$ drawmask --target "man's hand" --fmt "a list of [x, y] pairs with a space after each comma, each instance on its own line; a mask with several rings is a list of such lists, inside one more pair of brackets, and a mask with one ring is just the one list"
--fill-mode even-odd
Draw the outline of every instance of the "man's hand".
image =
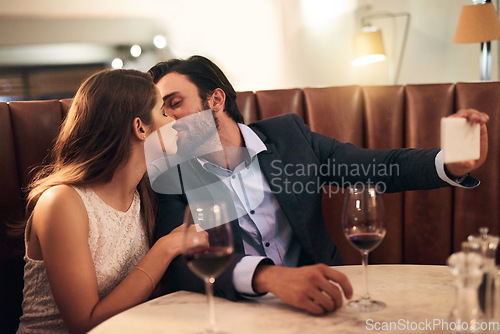
[[445, 164], [446, 171], [453, 176], [457, 178], [470, 172], [475, 169], [479, 168], [485, 161], [487, 156], [488, 148], [488, 137], [486, 124], [489, 120], [489, 116], [485, 113], [483, 113], [473, 109], [463, 109], [454, 114], [453, 114], [448, 117], [459, 117], [466, 118], [469, 122], [474, 123], [480, 124], [480, 158], [476, 160], [472, 160], [460, 162], [452, 163]]
[[253, 280], [253, 287], [255, 292], [260, 293], [270, 292], [280, 299], [284, 302], [298, 308], [306, 310], [314, 314], [320, 314], [340, 308], [343, 302], [343, 293], [349, 300], [352, 296], [353, 290], [348, 278], [343, 274], [323, 264], [295, 268], [269, 265], [259, 265], [256, 270]]

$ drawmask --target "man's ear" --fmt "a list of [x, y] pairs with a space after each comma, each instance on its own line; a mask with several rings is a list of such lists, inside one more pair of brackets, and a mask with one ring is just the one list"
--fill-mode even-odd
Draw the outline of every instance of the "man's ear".
[[215, 112], [224, 111], [225, 107], [225, 101], [226, 97], [225, 93], [222, 89], [218, 88], [216, 88], [212, 93], [211, 97], [209, 99], [209, 103], [210, 109], [214, 111]]
[[143, 141], [146, 140], [146, 132], [147, 130], [145, 125], [139, 117], [136, 117], [133, 121], [132, 128], [132, 132], [134, 136], [138, 139]]

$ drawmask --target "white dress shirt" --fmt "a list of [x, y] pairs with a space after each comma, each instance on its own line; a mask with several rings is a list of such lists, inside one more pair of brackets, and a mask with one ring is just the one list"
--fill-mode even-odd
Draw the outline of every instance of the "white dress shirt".
[[[250, 296], [256, 295], [252, 287], [252, 279], [257, 266], [265, 259], [270, 259], [277, 265], [293, 267], [297, 266], [301, 248], [298, 240], [294, 237], [290, 224], [281, 209], [264, 176], [261, 172], [257, 154], [267, 149], [265, 145], [252, 129], [243, 124], [238, 124], [242, 136], [248, 153], [246, 160], [239, 165], [232, 171], [214, 164], [204, 159], [198, 158], [204, 169], [218, 177], [225, 185], [230, 192], [237, 212], [239, 225], [241, 229], [243, 245], [246, 256], [236, 265], [233, 274], [233, 284], [239, 293]], [[444, 181], [454, 186], [463, 187], [461, 184], [451, 179], [446, 175], [441, 151], [435, 157], [435, 164], [438, 175]]]

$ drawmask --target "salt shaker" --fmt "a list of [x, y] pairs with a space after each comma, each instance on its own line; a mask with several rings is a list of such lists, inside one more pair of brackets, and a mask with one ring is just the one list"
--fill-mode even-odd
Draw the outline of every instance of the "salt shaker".
[[480, 234], [476, 236], [472, 235], [468, 237], [467, 242], [470, 250], [477, 252], [483, 256], [484, 265], [483, 266], [484, 274], [482, 282], [479, 288], [479, 298], [481, 309], [485, 314], [487, 319], [492, 319], [493, 315], [494, 305], [495, 279], [497, 272], [495, 262], [497, 249], [499, 242], [499, 237], [488, 234], [488, 227], [481, 227], [479, 230]]
[[456, 333], [476, 333], [477, 323], [484, 321], [484, 315], [480, 308], [478, 294], [478, 289], [482, 281], [483, 273], [483, 260], [481, 255], [475, 252], [463, 252], [453, 253], [448, 259], [448, 263], [455, 279], [456, 295], [455, 304], [450, 315], [450, 322], [455, 324]]

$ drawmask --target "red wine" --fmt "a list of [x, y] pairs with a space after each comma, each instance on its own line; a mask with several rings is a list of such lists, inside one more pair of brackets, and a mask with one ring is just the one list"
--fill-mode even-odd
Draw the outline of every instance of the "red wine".
[[202, 246], [189, 249], [185, 252], [184, 257], [189, 267], [195, 274], [201, 278], [212, 277], [214, 278], [219, 276], [229, 264], [230, 262], [232, 250], [227, 248], [219, 247], [210, 247]]
[[357, 248], [363, 251], [370, 251], [377, 247], [383, 239], [383, 235], [379, 233], [360, 233], [358, 234], [353, 234], [348, 236], [348, 240]]

